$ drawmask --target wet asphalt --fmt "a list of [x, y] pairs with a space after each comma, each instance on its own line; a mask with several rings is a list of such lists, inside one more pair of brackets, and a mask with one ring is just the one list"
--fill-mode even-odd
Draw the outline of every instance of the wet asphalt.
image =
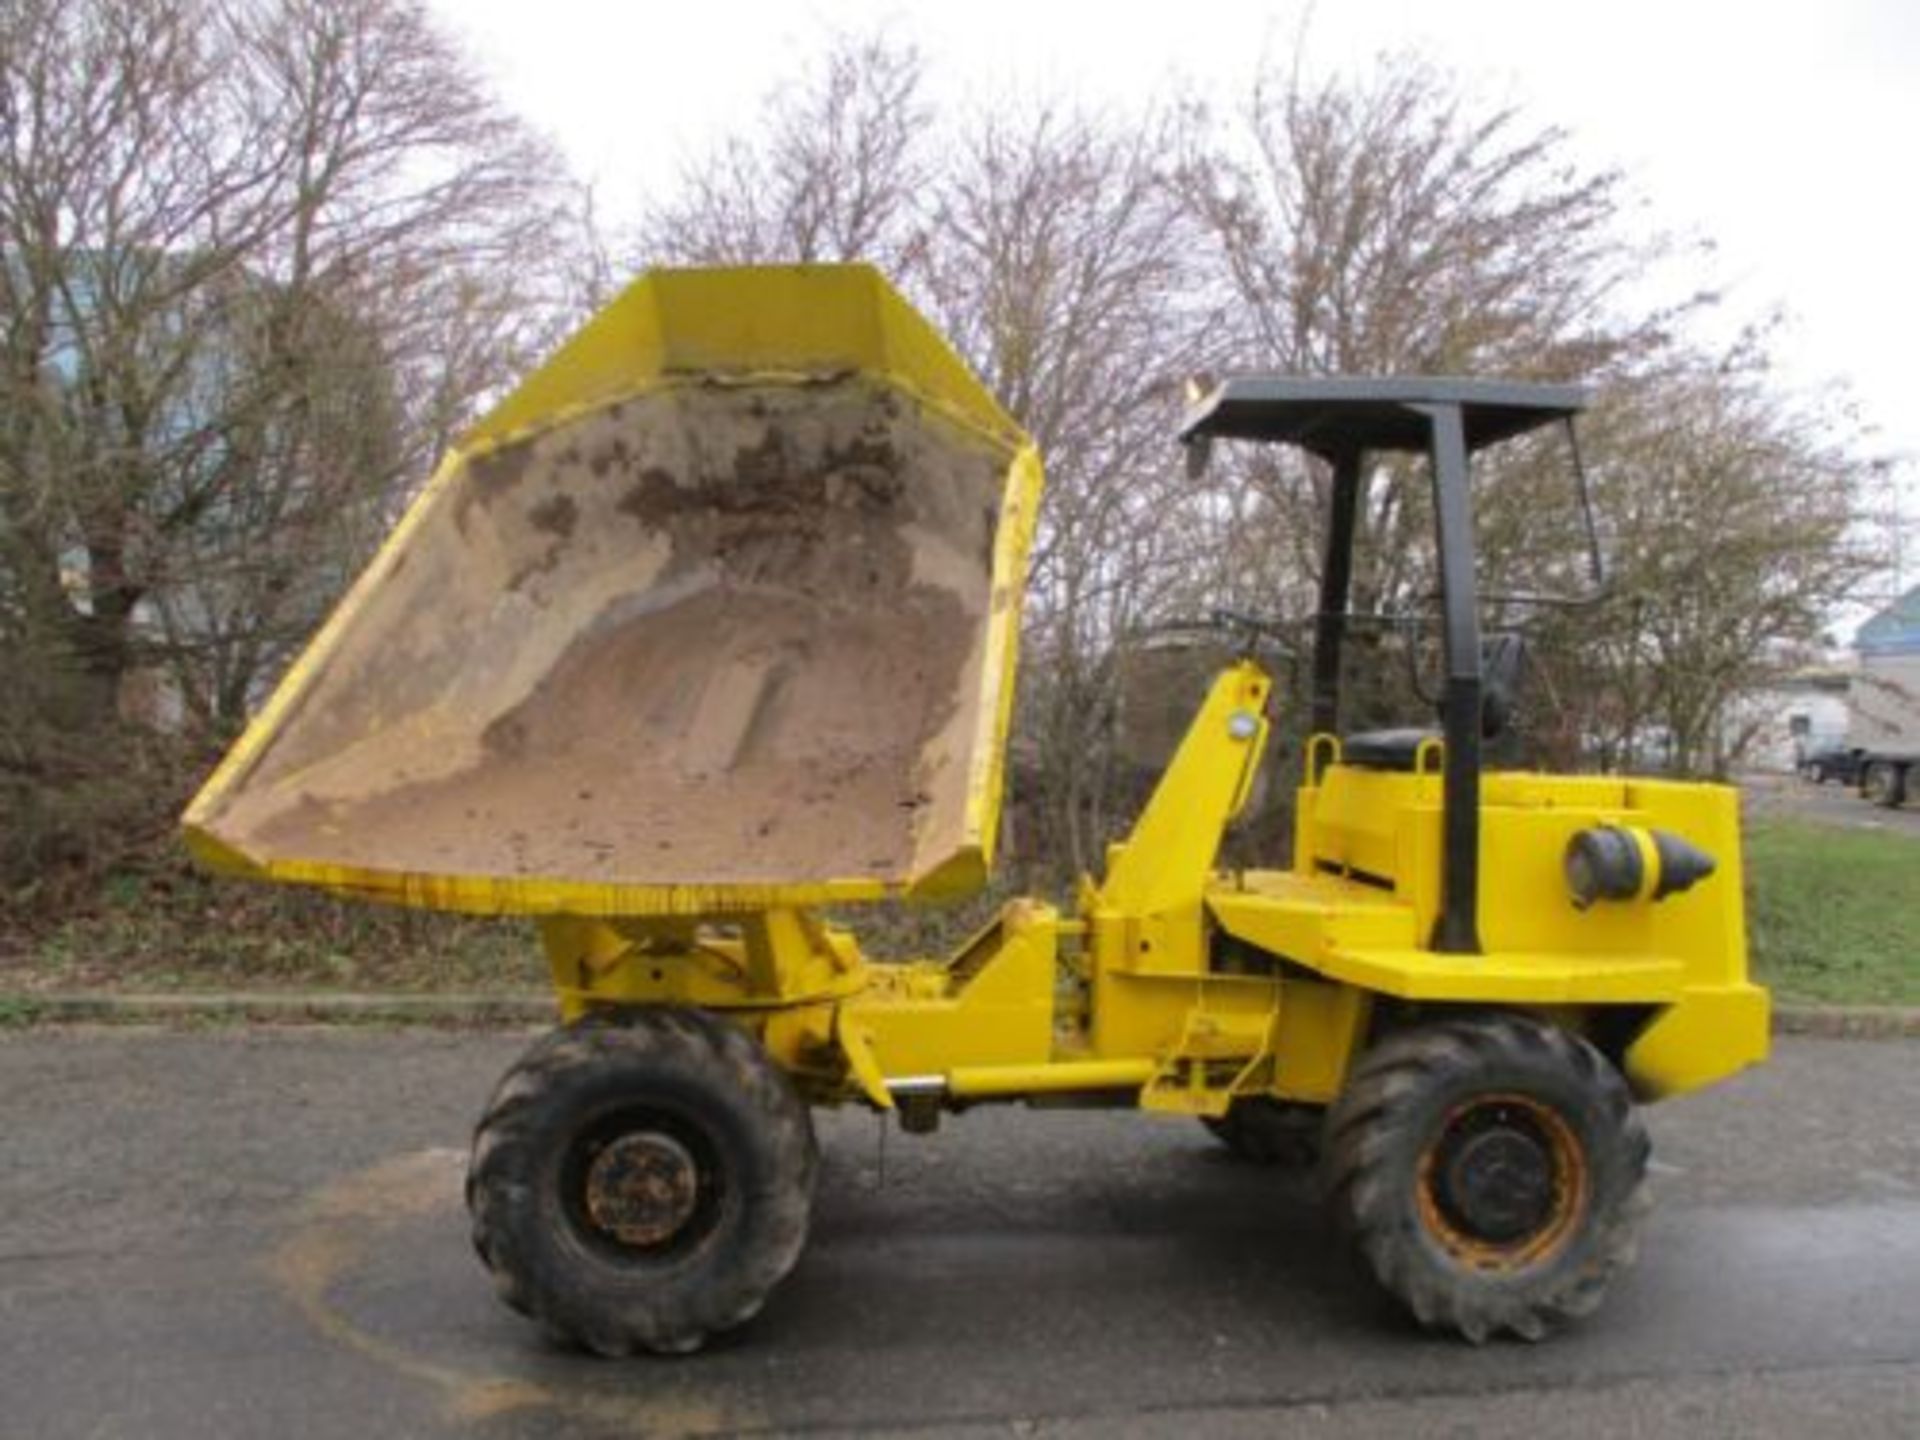
[[739, 1433], [1127, 1436], [1920, 1436], [1920, 1042], [1784, 1040], [1768, 1068], [1653, 1112], [1658, 1201], [1641, 1260], [1597, 1318], [1545, 1344], [1469, 1347], [1415, 1333], [1361, 1281], [1322, 1225], [1308, 1181], [1234, 1164], [1194, 1125], [1109, 1112], [974, 1111], [927, 1139], [880, 1133], [867, 1115], [823, 1116], [824, 1171], [809, 1253], [763, 1314], [741, 1334], [692, 1359], [600, 1362], [556, 1350], [497, 1303], [467, 1244], [458, 1188], [469, 1124], [526, 1035], [257, 1028], [231, 1031], [33, 1030], [0, 1033], [0, 1437], [583, 1436]]

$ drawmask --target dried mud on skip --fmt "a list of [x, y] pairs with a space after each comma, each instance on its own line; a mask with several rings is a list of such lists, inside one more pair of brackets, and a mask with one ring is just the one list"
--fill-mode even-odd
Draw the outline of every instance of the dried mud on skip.
[[873, 380], [848, 377], [810, 385], [678, 386], [612, 404], [473, 460], [441, 493], [356, 615], [304, 699], [209, 827], [245, 852], [417, 874], [556, 878], [654, 885], [788, 884], [860, 876], [900, 879], [928, 869], [961, 846], [983, 660], [1004, 453]]

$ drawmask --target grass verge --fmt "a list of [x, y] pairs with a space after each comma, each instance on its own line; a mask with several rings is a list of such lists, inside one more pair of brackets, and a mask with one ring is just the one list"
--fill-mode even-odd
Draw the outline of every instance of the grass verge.
[[0, 992], [292, 990], [388, 993], [501, 993], [544, 989], [548, 982], [533, 928], [527, 921], [486, 920], [348, 902], [316, 891], [224, 879], [202, 873], [171, 847], [106, 876], [83, 900], [56, 916], [0, 928]]
[[1766, 819], [1750, 825], [1746, 842], [1749, 936], [1754, 974], [1787, 1003], [1920, 1005], [1920, 840], [1904, 834], [1829, 826], [1795, 820]]

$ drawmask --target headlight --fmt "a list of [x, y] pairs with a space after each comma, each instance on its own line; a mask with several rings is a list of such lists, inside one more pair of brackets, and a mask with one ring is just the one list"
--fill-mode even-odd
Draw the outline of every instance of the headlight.
[[1601, 900], [1621, 901], [1641, 898], [1656, 901], [1684, 891], [1713, 873], [1716, 863], [1710, 854], [1671, 832], [1634, 827], [1598, 826], [1577, 832], [1568, 843], [1563, 866], [1575, 908], [1583, 910]]

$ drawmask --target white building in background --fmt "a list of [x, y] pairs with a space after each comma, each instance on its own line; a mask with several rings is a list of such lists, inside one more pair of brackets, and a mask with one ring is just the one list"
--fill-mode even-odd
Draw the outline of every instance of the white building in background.
[[1786, 677], [1766, 687], [1743, 695], [1728, 705], [1722, 722], [1722, 743], [1726, 753], [1739, 756], [1738, 767], [1743, 770], [1788, 773], [1797, 770], [1804, 756], [1814, 749], [1844, 742], [1848, 726], [1848, 673], [1840, 669], [1809, 669]]
[[1861, 625], [1854, 642], [1855, 660], [1846, 666], [1808, 668], [1741, 698], [1727, 708], [1721, 736], [1726, 753], [1740, 756], [1739, 769], [1786, 772], [1797, 769], [1802, 758], [1816, 748], [1851, 746], [1873, 749], [1861, 720], [1862, 711], [1880, 719], [1882, 731], [1890, 728], [1878, 714], [1890, 694], [1900, 715], [1913, 714], [1911, 687], [1890, 681], [1920, 664], [1920, 587], [1914, 587]]
[[1862, 626], [1854, 642], [1860, 659], [1851, 693], [1852, 723], [1848, 741], [1868, 764], [1868, 790], [1875, 766], [1893, 766], [1895, 796], [1904, 788], [1909, 797], [1918, 798], [1913, 777], [1920, 769], [1920, 586], [1916, 586]]

